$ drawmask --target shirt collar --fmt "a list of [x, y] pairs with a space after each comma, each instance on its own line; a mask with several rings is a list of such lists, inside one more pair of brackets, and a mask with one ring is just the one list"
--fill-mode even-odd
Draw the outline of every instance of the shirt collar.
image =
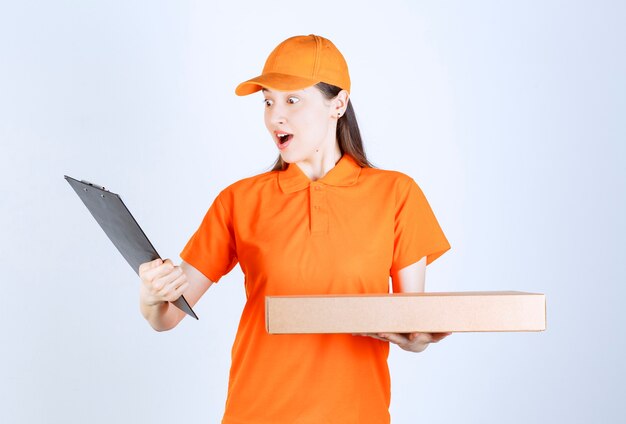
[[[355, 185], [361, 172], [361, 168], [350, 155], [344, 154], [334, 167], [322, 178], [315, 182], [333, 186], [350, 186]], [[281, 189], [284, 193], [292, 193], [303, 189], [309, 187], [312, 181], [304, 174], [296, 164], [289, 164], [287, 169], [278, 172], [278, 182]]]

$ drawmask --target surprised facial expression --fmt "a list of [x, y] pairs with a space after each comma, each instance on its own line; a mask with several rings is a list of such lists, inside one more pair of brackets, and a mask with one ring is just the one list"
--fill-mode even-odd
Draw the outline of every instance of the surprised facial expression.
[[313, 161], [316, 156], [321, 156], [330, 152], [335, 148], [336, 138], [336, 119], [333, 120], [334, 103], [326, 99], [318, 89], [313, 86], [301, 90], [293, 91], [279, 91], [268, 89], [263, 90], [265, 109], [264, 117], [266, 126], [278, 148], [283, 161], [289, 163]]

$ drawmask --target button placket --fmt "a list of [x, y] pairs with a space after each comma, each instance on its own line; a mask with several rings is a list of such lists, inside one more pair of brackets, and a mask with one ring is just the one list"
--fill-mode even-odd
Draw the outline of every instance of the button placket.
[[326, 199], [326, 189], [320, 184], [316, 183], [312, 183], [310, 187], [310, 203], [311, 207], [310, 212], [311, 234], [325, 234], [328, 230], [328, 213]]

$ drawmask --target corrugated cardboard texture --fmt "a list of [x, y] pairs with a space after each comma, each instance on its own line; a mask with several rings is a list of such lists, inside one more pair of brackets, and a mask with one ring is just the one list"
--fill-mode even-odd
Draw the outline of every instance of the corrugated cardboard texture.
[[266, 330], [272, 334], [352, 333], [395, 332], [399, 333], [420, 332], [476, 332], [499, 331], [541, 331], [546, 329], [546, 307], [544, 294], [507, 291], [508, 292], [462, 292], [359, 295], [281, 296], [266, 296]]

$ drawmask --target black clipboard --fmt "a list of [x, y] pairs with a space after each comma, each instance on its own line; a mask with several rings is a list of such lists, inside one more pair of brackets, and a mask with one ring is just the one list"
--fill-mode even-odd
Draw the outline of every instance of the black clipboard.
[[[102, 187], [84, 180], [80, 181], [66, 175], [64, 177], [80, 198], [114, 245], [137, 274], [139, 274], [139, 266], [143, 263], [161, 258], [118, 194], [109, 191]], [[183, 295], [180, 298], [172, 302], [175, 306], [193, 318], [199, 319]]]

